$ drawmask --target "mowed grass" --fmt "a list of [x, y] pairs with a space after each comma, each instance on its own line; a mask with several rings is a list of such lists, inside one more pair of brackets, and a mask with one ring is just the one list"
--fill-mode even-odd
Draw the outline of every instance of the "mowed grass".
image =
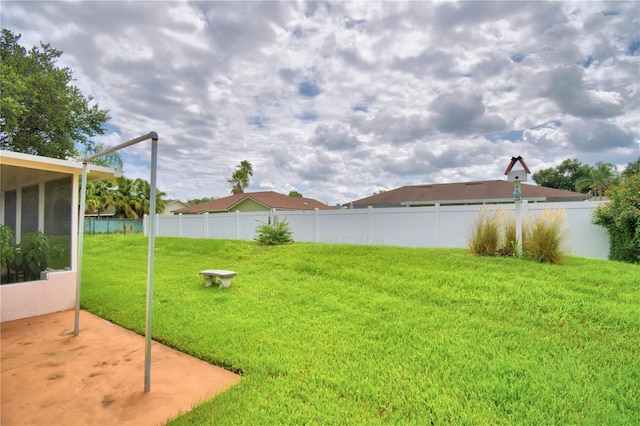
[[[153, 339], [244, 375], [239, 384], [174, 421], [171, 425], [196, 424], [437, 424], [640, 424], [640, 266], [616, 262], [568, 257], [559, 265], [541, 264], [514, 258], [473, 256], [462, 250], [296, 243], [282, 246], [261, 246], [245, 241], [162, 238], [156, 239], [153, 317]], [[139, 235], [86, 236], [84, 246], [82, 305], [88, 311], [144, 334], [147, 240]], [[238, 271], [230, 289], [205, 288], [198, 271], [216, 268]]]

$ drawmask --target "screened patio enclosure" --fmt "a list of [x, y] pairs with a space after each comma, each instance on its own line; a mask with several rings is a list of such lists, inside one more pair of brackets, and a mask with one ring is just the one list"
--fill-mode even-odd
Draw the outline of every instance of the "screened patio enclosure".
[[[12, 229], [17, 244], [29, 233], [41, 231], [50, 238], [54, 244], [62, 247], [63, 251], [62, 257], [49, 266], [56, 271], [42, 273], [41, 280], [35, 281], [5, 283], [7, 279], [7, 271], [3, 271], [3, 281], [0, 287], [1, 308], [1, 321], [5, 321], [33, 316], [73, 308], [75, 300], [75, 288], [77, 268], [77, 236], [79, 207], [79, 178], [82, 173], [82, 163], [6, 151], [0, 151], [0, 223]], [[116, 176], [116, 171], [109, 168], [90, 165], [88, 179], [106, 179]]]

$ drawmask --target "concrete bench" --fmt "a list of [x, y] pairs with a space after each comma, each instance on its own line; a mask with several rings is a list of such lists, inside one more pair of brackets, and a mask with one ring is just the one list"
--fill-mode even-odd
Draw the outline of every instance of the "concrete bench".
[[232, 278], [237, 274], [233, 271], [223, 270], [205, 270], [198, 273], [204, 276], [205, 282], [205, 286], [207, 287], [211, 286], [213, 282], [216, 282], [216, 278], [220, 283], [219, 287], [229, 287], [231, 283]]

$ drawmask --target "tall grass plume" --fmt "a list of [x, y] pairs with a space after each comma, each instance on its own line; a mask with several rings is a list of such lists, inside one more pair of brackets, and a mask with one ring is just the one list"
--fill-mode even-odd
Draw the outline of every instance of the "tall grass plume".
[[485, 256], [497, 255], [500, 244], [500, 229], [503, 215], [500, 210], [489, 211], [483, 206], [476, 219], [472, 224], [471, 233], [469, 240], [469, 247], [471, 254]]
[[523, 229], [523, 251], [526, 257], [542, 263], [550, 263], [557, 264], [562, 260], [566, 226], [565, 222], [566, 212], [562, 209], [551, 210], [546, 208], [539, 216], [532, 217], [527, 220]]

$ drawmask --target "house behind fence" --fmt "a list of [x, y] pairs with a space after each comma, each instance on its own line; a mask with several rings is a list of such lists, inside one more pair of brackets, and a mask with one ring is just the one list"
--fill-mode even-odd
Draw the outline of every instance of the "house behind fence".
[[[412, 247], [451, 248], [466, 248], [472, 226], [483, 206], [479, 205], [453, 206], [443, 206], [437, 205], [429, 207], [382, 208], [264, 212], [242, 212], [190, 215], [158, 216], [156, 236], [194, 238], [231, 239], [252, 241], [256, 234], [256, 227], [262, 223], [267, 223], [275, 214], [289, 223], [294, 241], [345, 244], [386, 245]], [[546, 209], [564, 209], [566, 213], [566, 230], [565, 251], [574, 256], [607, 259], [609, 249], [609, 238], [605, 229], [591, 223], [592, 214], [599, 202], [529, 203], [524, 201], [522, 205], [523, 220], [532, 215], [538, 215]], [[487, 205], [483, 207], [492, 210], [500, 209], [511, 215], [515, 214], [513, 205]], [[145, 235], [148, 233], [148, 217], [144, 218]]]

